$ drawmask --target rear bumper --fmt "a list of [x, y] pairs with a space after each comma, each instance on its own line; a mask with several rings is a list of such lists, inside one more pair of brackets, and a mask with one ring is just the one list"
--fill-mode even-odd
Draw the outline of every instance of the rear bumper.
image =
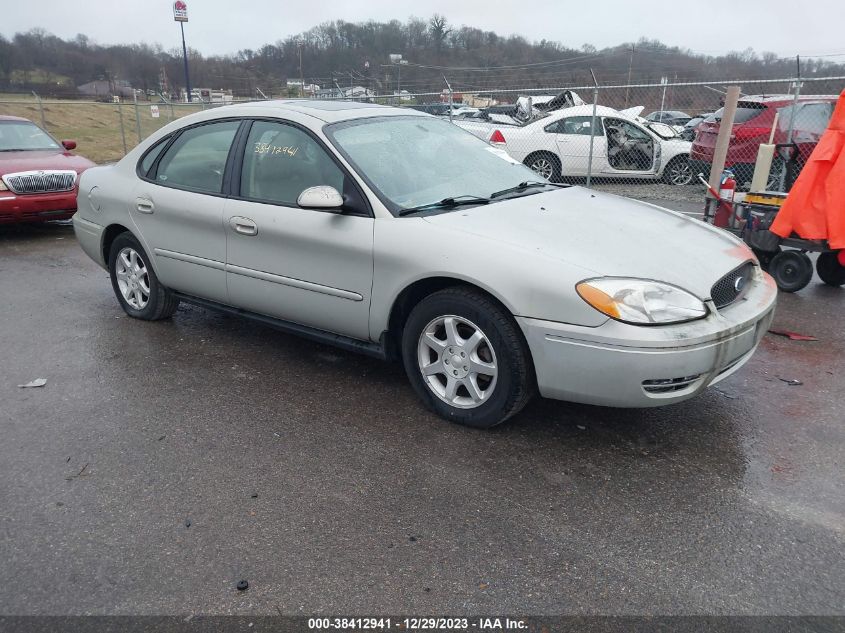
[[73, 216], [77, 209], [76, 190], [50, 194], [39, 194], [17, 195], [10, 192], [0, 192], [0, 224], [17, 223], [41, 222], [51, 220], [67, 219]]
[[518, 321], [532, 353], [540, 392], [544, 397], [612, 407], [655, 407], [686, 400], [733, 373], [749, 360], [772, 321], [777, 293], [774, 281], [761, 272], [745, 297], [734, 304], [699, 321], [675, 326], [637, 327], [610, 320], [596, 328], [592, 328], [519, 317]]
[[84, 219], [77, 215], [73, 217], [73, 226], [76, 237], [83, 251], [103, 268], [107, 268], [107, 264], [104, 258], [102, 250], [103, 244], [103, 235], [105, 227]]

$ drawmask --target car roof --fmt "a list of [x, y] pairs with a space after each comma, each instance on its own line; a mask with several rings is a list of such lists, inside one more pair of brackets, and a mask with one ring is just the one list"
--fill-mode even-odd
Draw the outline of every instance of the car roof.
[[[546, 121], [575, 116], [592, 116], [593, 112], [593, 105], [582, 105], [562, 109], [551, 112], [549, 116], [542, 119], [537, 119]], [[595, 109], [596, 116], [611, 116], [626, 119], [631, 119], [618, 110], [605, 106], [598, 105]]]
[[[795, 99], [795, 95], [785, 94], [763, 94], [759, 95], [748, 95], [740, 97], [739, 101], [743, 102], [768, 103], [790, 101]], [[836, 101], [840, 97], [837, 95], [799, 95], [798, 100], [803, 101], [817, 100], [826, 101]]]
[[239, 108], [280, 112], [295, 112], [308, 115], [328, 123], [368, 117], [398, 115], [429, 116], [424, 113], [408, 108], [401, 108], [369, 103], [333, 100], [290, 99], [288, 100], [275, 100], [259, 101], [237, 104]]

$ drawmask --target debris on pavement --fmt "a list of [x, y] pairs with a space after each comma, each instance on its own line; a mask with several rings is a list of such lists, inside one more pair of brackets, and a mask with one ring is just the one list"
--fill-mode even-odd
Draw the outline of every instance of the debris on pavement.
[[785, 330], [779, 330], [769, 329], [768, 332], [775, 335], [785, 337], [791, 340], [800, 341], [818, 341], [818, 338], [810, 335], [805, 335], [791, 331]]
[[244, 580], [240, 580], [237, 584], [236, 587], [238, 591], [243, 591], [247, 589], [248, 589], [249, 585], [248, 581]]
[[799, 380], [795, 379], [786, 379], [778, 377], [777, 377], [779, 381], [780, 380], [791, 386], [796, 386], [803, 385], [803, 382]]
[[190, 528], [192, 524], [192, 522], [190, 518], [189, 518], [185, 520], [185, 526], [186, 528]]
[[18, 385], [19, 388], [37, 388], [45, 386], [48, 380], [44, 378], [37, 378], [25, 384]]

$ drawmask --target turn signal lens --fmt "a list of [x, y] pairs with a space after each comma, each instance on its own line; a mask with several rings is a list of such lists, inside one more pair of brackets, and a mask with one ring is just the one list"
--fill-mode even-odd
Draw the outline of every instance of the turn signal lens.
[[702, 301], [690, 293], [673, 285], [649, 280], [621, 278], [600, 278], [582, 281], [575, 287], [580, 297], [595, 309], [611, 318], [627, 323], [639, 325], [658, 325], [687, 322], [705, 317], [708, 310]]

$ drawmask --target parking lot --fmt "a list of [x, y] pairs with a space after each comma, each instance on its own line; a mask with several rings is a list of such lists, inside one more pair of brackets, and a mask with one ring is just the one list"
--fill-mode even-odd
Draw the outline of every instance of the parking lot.
[[[820, 340], [802, 342], [768, 334], [748, 366], [696, 399], [664, 409], [617, 410], [537, 400], [515, 419], [487, 433], [451, 425], [422, 409], [399, 367], [330, 348], [227, 316], [184, 305], [170, 322], [141, 322], [125, 317], [113, 295], [107, 274], [82, 254], [68, 225], [0, 227], [0, 351], [0, 477], [1, 603], [6, 614], [240, 613], [244, 614], [503, 613], [562, 614], [842, 614], [845, 610], [845, 516], [842, 408], [845, 366], [841, 319], [845, 292], [814, 282], [800, 293], [780, 296], [774, 328], [813, 335]], [[48, 380], [42, 389], [17, 387], [39, 376]], [[235, 590], [239, 580], [249, 581], [248, 591]]]

